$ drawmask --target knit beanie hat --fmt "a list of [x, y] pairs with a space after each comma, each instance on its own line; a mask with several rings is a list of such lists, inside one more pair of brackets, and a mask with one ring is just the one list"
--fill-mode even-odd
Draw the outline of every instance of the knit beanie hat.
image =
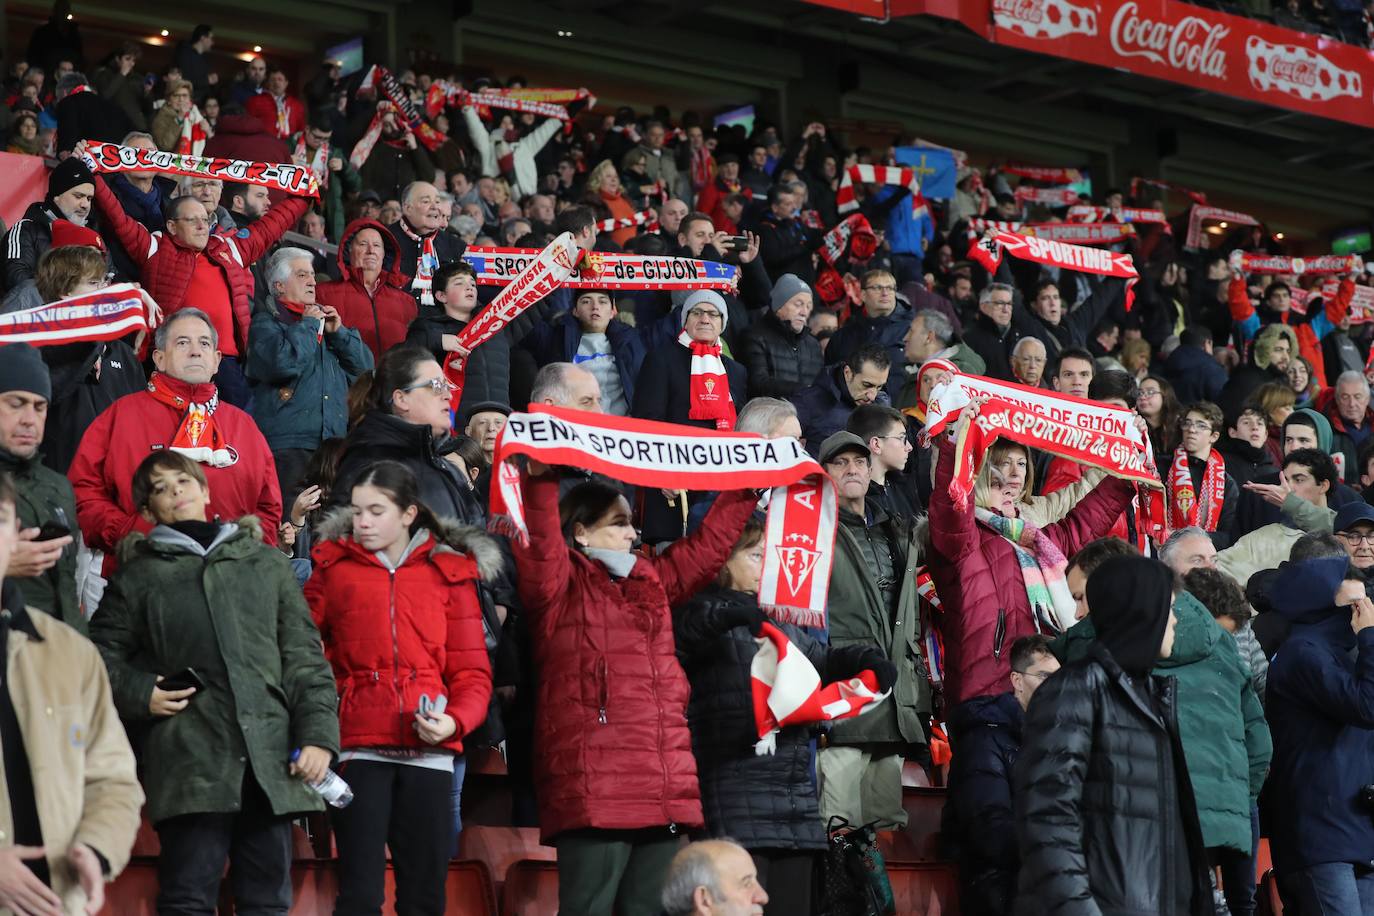
[[34, 394], [51, 401], [51, 381], [48, 368], [42, 359], [37, 349], [26, 343], [15, 343], [0, 347], [0, 392], [21, 391]]
[[811, 292], [810, 287], [794, 274], [788, 273], [778, 278], [772, 288], [770, 305], [772, 311], [776, 312], [795, 296], [804, 292]]
[[82, 159], [72, 156], [58, 164], [49, 175], [47, 200], [51, 202], [58, 196], [82, 184], [94, 184], [95, 179], [91, 172]]
[[715, 307], [720, 313], [722, 317], [721, 329], [722, 333], [728, 321], [728, 310], [724, 298], [717, 292], [713, 290], [700, 289], [691, 291], [683, 300], [680, 309], [680, 326], [685, 326], [687, 314], [691, 309], [700, 304], [706, 304]]

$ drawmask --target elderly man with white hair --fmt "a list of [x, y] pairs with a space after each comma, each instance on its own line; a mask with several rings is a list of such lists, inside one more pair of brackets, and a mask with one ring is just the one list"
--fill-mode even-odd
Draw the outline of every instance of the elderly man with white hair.
[[374, 368], [373, 356], [356, 329], [344, 326], [336, 308], [316, 303], [316, 280], [311, 253], [301, 248], [283, 247], [269, 258], [265, 275], [269, 291], [266, 308], [258, 310], [252, 319], [246, 373], [253, 391], [253, 415], [272, 452], [282, 494], [289, 494], [302, 474], [310, 458], [323, 440], [346, 435], [348, 416], [348, 388], [359, 375]]
[[237, 228], [237, 224], [227, 208], [220, 204], [224, 182], [220, 179], [198, 175], [196, 176], [184, 176], [178, 181], [177, 197], [193, 197], [202, 203], [210, 215], [212, 232], [231, 232]]
[[466, 246], [456, 234], [442, 231], [447, 225], [440, 190], [428, 181], [416, 181], [405, 186], [401, 198], [402, 218], [390, 227], [400, 250], [396, 269], [408, 279], [406, 286], [420, 305], [434, 305], [432, 279], [441, 266], [460, 259]]
[[1314, 406], [1324, 414], [1331, 423], [1333, 435], [1331, 453], [1342, 455], [1344, 460], [1342, 479], [1347, 483], [1358, 482], [1361, 471], [1357, 459], [1360, 448], [1369, 438], [1374, 426], [1374, 410], [1370, 407], [1371, 399], [1370, 385], [1361, 371], [1347, 370], [1338, 376], [1333, 387], [1319, 393]]
[[1012, 350], [1010, 362], [1015, 381], [1031, 387], [1042, 387], [1044, 372], [1047, 361], [1047, 352], [1044, 343], [1034, 336], [1027, 336], [1018, 340]]
[[694, 842], [680, 850], [671, 862], [663, 890], [661, 903], [666, 916], [761, 916], [770, 897], [760, 882], [756, 867], [748, 851], [731, 839], [714, 839]]

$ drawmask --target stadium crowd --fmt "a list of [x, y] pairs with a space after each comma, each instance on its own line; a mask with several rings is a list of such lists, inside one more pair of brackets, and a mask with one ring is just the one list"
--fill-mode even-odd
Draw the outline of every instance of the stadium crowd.
[[[301, 88], [261, 57], [232, 75], [208, 67], [214, 28], [201, 25], [179, 46], [174, 69], [144, 77], [135, 44], [87, 62], [74, 26], [54, 17], [11, 71], [4, 114], [10, 152], [53, 156], [45, 193], [4, 236], [4, 313], [136, 282], [160, 310], [157, 326], [110, 339], [0, 348], [0, 749], [0, 912], [95, 913], [145, 817], [160, 837], [158, 913], [211, 914], [226, 865], [237, 912], [285, 914], [292, 904], [290, 822], [328, 807], [340, 874], [336, 914], [380, 913], [389, 848], [399, 913], [442, 914], [445, 870], [457, 847], [467, 748], [502, 747], [515, 791], [511, 816], [556, 849], [562, 914], [830, 913], [832, 830], [903, 827], [903, 768], [949, 774], [943, 835], [960, 867], [962, 913], [1254, 913], [1259, 837], [1268, 837], [1280, 890], [1292, 913], [1374, 914], [1374, 417], [1370, 402], [1370, 274], [1354, 264], [1327, 275], [1246, 271], [1284, 247], [1259, 226], [1186, 234], [1187, 212], [1163, 222], [1126, 214], [1164, 208], [1149, 182], [1053, 206], [1033, 201], [1026, 171], [960, 162], [951, 199], [927, 201], [903, 181], [851, 181], [850, 167], [894, 165], [892, 148], [851, 147], [819, 121], [788, 137], [771, 124], [715, 126], [696, 112], [601, 110], [584, 90], [559, 94], [568, 116], [475, 103], [450, 73], [320, 70]], [[768, 535], [756, 489], [706, 492], [632, 485], [582, 468], [502, 459], [503, 426], [528, 406], [800, 441], [833, 483], [837, 510], [823, 627], [786, 622], [759, 601]], [[991, 442], [964, 501], [954, 495], [963, 439], [987, 405], [978, 396], [936, 429], [937, 394], [971, 375], [1013, 384], [1052, 402], [1117, 408], [1149, 446], [1166, 519], [1147, 525], [1149, 487], [1008, 438]], [[543, 249], [567, 236], [588, 261], [621, 253], [727, 265], [732, 289], [559, 288], [476, 345], [466, 335], [500, 292], [470, 249]], [[768, 625], [829, 685], [867, 677], [882, 699], [851, 719], [785, 725], [759, 753], [757, 656]], [[1068, 204], [1097, 206], [1139, 281], [1004, 257], [994, 269], [968, 253], [988, 228], [1057, 221]], [[318, 197], [162, 170], [92, 171], [89, 142], [303, 167], [319, 182]], [[518, 493], [528, 537], [489, 533], [494, 486]], [[466, 83], [477, 94], [530, 88], [510, 77]], [[455, 354], [466, 362], [461, 393], [447, 370]]]

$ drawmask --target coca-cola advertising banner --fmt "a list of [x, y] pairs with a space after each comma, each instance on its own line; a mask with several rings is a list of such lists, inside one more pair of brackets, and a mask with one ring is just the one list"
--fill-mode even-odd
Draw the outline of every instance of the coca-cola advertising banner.
[[1374, 128], [1374, 61], [1367, 50], [1332, 40], [1169, 0], [991, 0], [991, 39], [1000, 44], [1132, 72], [1279, 107]]

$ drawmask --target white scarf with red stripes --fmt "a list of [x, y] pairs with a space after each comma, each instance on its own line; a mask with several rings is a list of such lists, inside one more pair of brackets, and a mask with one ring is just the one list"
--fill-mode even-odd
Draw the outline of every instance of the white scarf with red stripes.
[[756, 434], [728, 432], [531, 404], [528, 413], [511, 413], [496, 443], [490, 505], [493, 529], [514, 537], [527, 540], [519, 469], [513, 457], [524, 454], [549, 465], [573, 466], [639, 486], [700, 491], [771, 488], [764, 538], [765, 552], [758, 602], [774, 619], [803, 626], [823, 627], [836, 528], [837, 498], [830, 478], [795, 438], [766, 439]]
[[905, 187], [911, 192], [911, 215], [916, 216], [928, 206], [921, 192], [919, 181], [913, 169], [907, 167], [864, 164], [857, 164], [845, 170], [836, 194], [837, 211], [842, 215], [859, 209], [854, 183], [867, 184], [881, 184]]
[[636, 213], [630, 217], [611, 218], [596, 222], [596, 228], [598, 232], [610, 232], [621, 229], [638, 227], [646, 224], [648, 231], [653, 232], [659, 229], [656, 212], [650, 208]]
[[175, 152], [184, 155], [200, 156], [208, 139], [208, 122], [194, 103], [185, 117], [180, 119], [180, 134]]
[[68, 297], [49, 304], [22, 311], [0, 314], [0, 345], [23, 342], [37, 347], [82, 342], [108, 341], [125, 336], [132, 332], [152, 330], [161, 321], [161, 313], [156, 303], [141, 287], [132, 283], [122, 283], [89, 293]]
[[868, 712], [889, 696], [891, 691], [879, 693], [877, 679], [870, 669], [850, 678], [823, 686], [819, 673], [803, 653], [773, 623], [763, 622], [761, 636], [756, 638], [758, 649], [750, 665], [751, 686], [755, 719], [759, 741], [754, 745], [756, 755], [774, 754], [776, 750], [776, 735], [784, 727], [845, 719]]

